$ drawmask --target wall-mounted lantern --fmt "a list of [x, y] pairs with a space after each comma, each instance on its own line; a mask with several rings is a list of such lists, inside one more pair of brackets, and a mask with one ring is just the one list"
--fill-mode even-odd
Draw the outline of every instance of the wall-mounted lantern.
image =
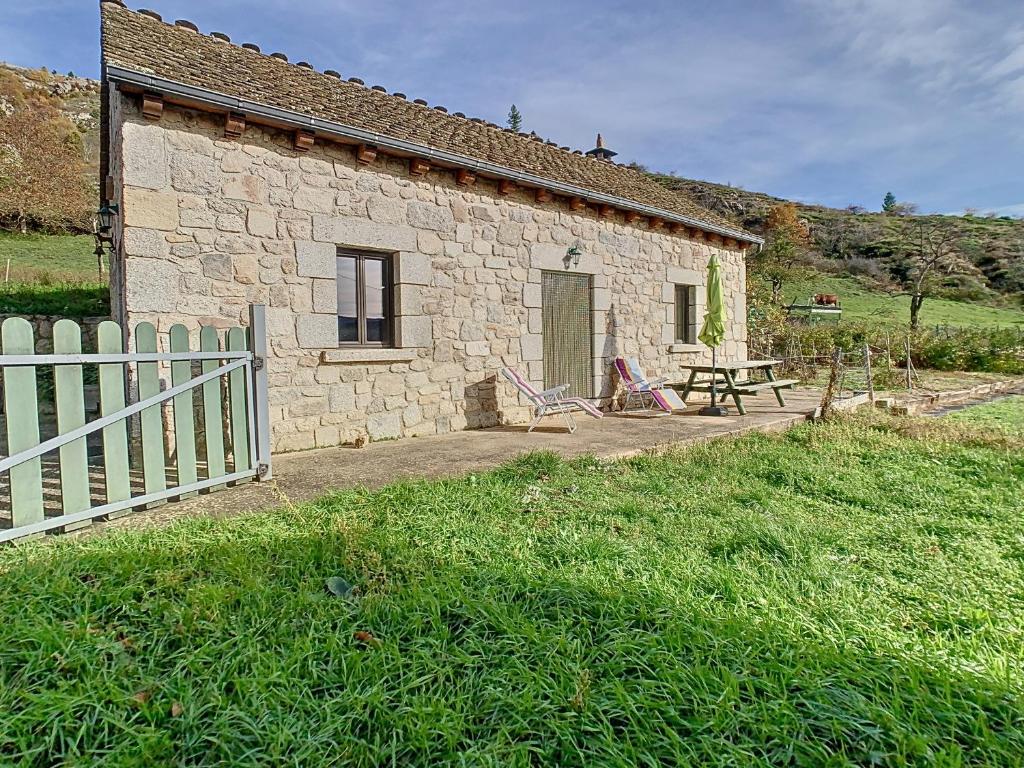
[[578, 267], [582, 253], [579, 240], [567, 249], [564, 259], [565, 266], [567, 269], [571, 266]]

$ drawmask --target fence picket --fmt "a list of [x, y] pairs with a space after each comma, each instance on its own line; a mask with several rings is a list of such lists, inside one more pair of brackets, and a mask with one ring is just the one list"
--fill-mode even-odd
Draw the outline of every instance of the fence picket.
[[[207, 458], [207, 477], [213, 478], [226, 474], [223, 427], [223, 406], [220, 379], [214, 379], [203, 384], [204, 428]], [[213, 352], [220, 351], [220, 339], [216, 328], [207, 326], [202, 328], [200, 334], [200, 350], [204, 352]], [[203, 360], [202, 365], [202, 372], [207, 373], [216, 369], [221, 363], [217, 360]], [[214, 490], [223, 487], [218, 485]]]
[[[129, 499], [131, 494], [128, 451], [127, 424], [123, 419], [102, 428], [103, 442], [104, 470], [107, 502], [112, 503]], [[109, 415], [125, 409], [125, 372], [123, 363], [108, 363], [99, 365], [99, 380], [101, 415]], [[99, 353], [124, 353], [121, 327], [113, 321], [105, 321], [99, 324], [97, 331]]]
[[[175, 447], [177, 460], [177, 485], [182, 486], [198, 482], [196, 455], [195, 426], [192, 389], [173, 397]], [[189, 334], [185, 325], [175, 324], [170, 328], [170, 352], [189, 352]], [[192, 378], [191, 360], [171, 362], [172, 385], [184, 384]], [[195, 491], [187, 494], [182, 494], [181, 499], [196, 495]]]
[[[40, 444], [35, 366], [17, 366], [4, 369], [4, 400], [9, 456]], [[44, 517], [41, 462], [38, 457], [11, 468], [9, 472], [12, 522], [14, 527], [42, 521]], [[7, 318], [0, 329], [4, 355], [34, 355], [33, 326], [23, 318]]]
[[[230, 428], [235, 472], [245, 471], [251, 469], [251, 462], [247, 416], [245, 370], [238, 369], [228, 373], [230, 405]], [[240, 328], [230, 328], [227, 333], [226, 343], [228, 351], [245, 351], [247, 347], [245, 331]]]
[[[141, 429], [141, 446], [145, 494], [157, 493], [166, 490], [166, 469], [163, 439], [162, 410], [159, 404], [143, 410], [140, 415]], [[159, 364], [155, 362], [138, 363], [138, 388], [140, 401], [160, 393]], [[140, 353], [157, 353], [157, 331], [151, 323], [143, 322], [137, 325], [135, 332], [136, 351]], [[150, 505], [155, 506], [163, 501]]]
[[[63, 514], [69, 514], [84, 511], [91, 506], [87, 444], [86, 438], [81, 438], [59, 448], [61, 493]], [[82, 365], [55, 365], [54, 370], [56, 414], [58, 433], [65, 434], [86, 424], [83, 373]], [[81, 330], [78, 324], [68, 319], [60, 319], [53, 326], [53, 350], [55, 354], [77, 354], [82, 352]], [[92, 523], [87, 520], [73, 527], [80, 527]]]

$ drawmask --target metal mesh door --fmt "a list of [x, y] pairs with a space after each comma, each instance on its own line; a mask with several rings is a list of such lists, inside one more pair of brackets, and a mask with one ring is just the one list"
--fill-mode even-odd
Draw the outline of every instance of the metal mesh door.
[[544, 388], [570, 383], [569, 396], [589, 397], [593, 395], [592, 349], [591, 279], [589, 275], [551, 272], [543, 272], [542, 278], [543, 361]]

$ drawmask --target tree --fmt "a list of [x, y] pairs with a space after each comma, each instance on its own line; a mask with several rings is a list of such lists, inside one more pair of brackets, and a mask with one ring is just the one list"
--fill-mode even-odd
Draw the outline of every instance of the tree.
[[517, 133], [521, 131], [522, 125], [522, 116], [516, 105], [513, 102], [507, 117], [507, 126]]
[[897, 232], [896, 251], [902, 262], [903, 281], [910, 293], [910, 326], [915, 330], [919, 327], [920, 311], [925, 299], [938, 286], [938, 278], [956, 273], [971, 274], [977, 271], [962, 252], [959, 229], [952, 223], [939, 218], [915, 217], [902, 221]]
[[822, 255], [829, 258], [847, 261], [863, 255], [865, 249], [877, 234], [871, 221], [859, 216], [827, 215], [818, 219], [813, 230], [813, 240]]
[[896, 207], [897, 203], [895, 195], [890, 191], [885, 194], [882, 205], [882, 211], [886, 213], [892, 213]]
[[79, 137], [72, 124], [51, 106], [36, 102], [26, 102], [11, 110], [9, 114], [0, 111], [0, 219], [14, 225], [24, 233], [30, 225], [52, 228], [85, 227], [94, 201], [86, 180], [86, 168]]
[[809, 236], [809, 228], [806, 222], [800, 219], [796, 207], [789, 203], [777, 204], [769, 211], [766, 222], [766, 234], [765, 243], [760, 252], [753, 256], [750, 261], [752, 271], [770, 283], [771, 287], [771, 300], [773, 304], [781, 304], [784, 281], [800, 276], [805, 268], [804, 260], [806, 256]]

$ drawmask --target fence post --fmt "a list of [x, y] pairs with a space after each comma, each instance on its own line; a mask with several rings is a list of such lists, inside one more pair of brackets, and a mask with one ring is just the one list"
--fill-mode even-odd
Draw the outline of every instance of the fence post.
[[272, 480], [272, 466], [270, 442], [270, 423], [269, 419], [266, 320], [265, 305], [252, 304], [250, 308], [250, 349], [253, 353], [252, 378], [256, 456], [255, 461], [258, 480]]
[[913, 389], [913, 379], [910, 370], [910, 338], [908, 335], [906, 338], [906, 387], [909, 391]]
[[872, 378], [871, 355], [870, 345], [865, 343], [864, 348], [866, 380], [866, 384], [868, 396], [871, 403], [875, 403], [875, 396]]
[[842, 348], [836, 347], [832, 354], [828, 381], [820, 403], [819, 411], [822, 419], [827, 418], [831, 413], [836, 392], [836, 388], [840, 378], [842, 365]]

